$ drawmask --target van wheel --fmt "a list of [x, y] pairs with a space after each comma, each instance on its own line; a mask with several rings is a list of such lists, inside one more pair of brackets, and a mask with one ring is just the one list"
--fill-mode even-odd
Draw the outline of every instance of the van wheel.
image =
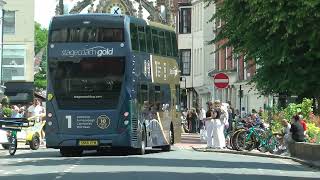
[[39, 136], [35, 134], [36, 135], [33, 135], [32, 139], [29, 143], [30, 147], [32, 150], [36, 150], [39, 149], [40, 145], [40, 140]]
[[140, 148], [137, 149], [137, 154], [139, 155], [143, 155], [145, 154], [146, 142], [146, 130], [144, 126], [141, 136], [141, 139]]

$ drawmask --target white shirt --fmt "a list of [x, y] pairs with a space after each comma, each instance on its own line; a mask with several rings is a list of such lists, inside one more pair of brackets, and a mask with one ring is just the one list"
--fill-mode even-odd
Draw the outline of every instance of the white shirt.
[[288, 123], [286, 127], [284, 129], [284, 133], [286, 134], [290, 134], [291, 125]]
[[200, 111], [199, 119], [202, 120], [205, 118], [206, 118], [206, 111], [202, 108]]
[[[42, 106], [38, 105], [37, 106], [31, 105], [28, 109], [28, 113], [31, 113], [31, 117], [34, 116], [40, 116], [43, 112], [44, 114], [44, 108]], [[40, 117], [35, 118], [36, 121], [38, 122], [40, 121]]]

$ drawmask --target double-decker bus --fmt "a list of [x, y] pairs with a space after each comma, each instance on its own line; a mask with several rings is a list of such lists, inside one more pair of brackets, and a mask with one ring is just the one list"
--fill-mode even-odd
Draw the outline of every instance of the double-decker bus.
[[180, 102], [179, 71], [177, 60], [177, 44], [176, 35], [173, 29], [167, 26], [128, 16], [104, 14], [78, 14], [53, 17], [49, 29], [48, 56], [48, 78], [46, 110], [47, 114], [45, 131], [47, 147], [59, 149], [62, 156], [77, 156], [82, 154], [84, 150], [103, 150], [107, 148], [123, 149], [139, 154], [144, 154], [146, 148], [161, 148], [165, 151], [169, 151], [172, 144], [181, 140], [181, 123], [178, 116]]

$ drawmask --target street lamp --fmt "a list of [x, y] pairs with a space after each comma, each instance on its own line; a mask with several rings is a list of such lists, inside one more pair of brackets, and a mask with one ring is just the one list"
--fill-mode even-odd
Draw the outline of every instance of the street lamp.
[[187, 93], [186, 81], [186, 77], [180, 77], [180, 81], [184, 81], [185, 93]]
[[[187, 96], [187, 92], [186, 79], [187, 81], [186, 77], [180, 77], [180, 81], [184, 81], [185, 94], [185, 98], [183, 98], [183, 102], [185, 109], [187, 106], [187, 100], [184, 100], [188, 98], [186, 98]], [[182, 92], [181, 95], [182, 96]], [[182, 97], [180, 98], [182, 99]]]

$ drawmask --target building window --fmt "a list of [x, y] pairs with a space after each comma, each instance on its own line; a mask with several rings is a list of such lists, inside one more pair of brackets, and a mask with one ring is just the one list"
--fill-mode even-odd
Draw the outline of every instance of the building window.
[[181, 69], [182, 75], [190, 75], [191, 71], [191, 50], [189, 49], [185, 50], [180, 50], [181, 65]]
[[181, 8], [180, 11], [179, 18], [180, 16], [179, 21], [179, 32], [180, 34], [184, 34], [191, 33], [191, 8]]
[[20, 45], [4, 45], [3, 55], [2, 70], [2, 80], [4, 81], [21, 80], [25, 80], [25, 68], [26, 52], [25, 47]]
[[4, 19], [3, 28], [4, 34], [14, 34], [15, 32], [15, 11], [5, 11], [4, 14]]

